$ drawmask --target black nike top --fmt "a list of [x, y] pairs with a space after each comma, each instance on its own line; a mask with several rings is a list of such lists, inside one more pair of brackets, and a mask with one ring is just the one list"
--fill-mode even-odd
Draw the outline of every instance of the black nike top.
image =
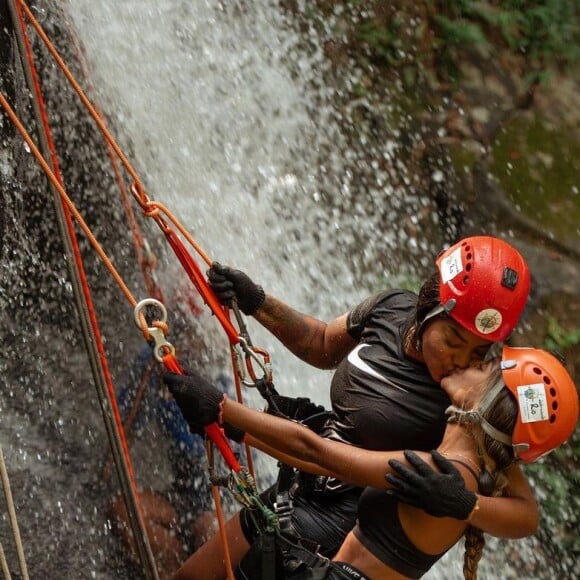
[[390, 290], [370, 297], [350, 312], [348, 318], [348, 333], [360, 342], [338, 366], [331, 383], [331, 399], [333, 415], [324, 434], [370, 450], [397, 450], [402, 449], [429, 450], [437, 447], [442, 438], [445, 427], [445, 410], [450, 404], [449, 398], [436, 382], [431, 378], [425, 365], [407, 358], [403, 351], [403, 335], [413, 316], [417, 298], [414, 293], [403, 290]]

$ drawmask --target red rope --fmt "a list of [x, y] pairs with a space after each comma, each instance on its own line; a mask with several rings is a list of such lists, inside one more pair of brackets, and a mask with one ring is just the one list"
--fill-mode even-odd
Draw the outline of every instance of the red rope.
[[206, 303], [217, 318], [224, 329], [232, 345], [239, 343], [239, 333], [233, 325], [226, 314], [221, 304], [208, 284], [204, 275], [196, 261], [193, 259], [183, 243], [174, 230], [166, 227], [163, 230], [169, 243], [188, 276]]
[[[118, 427], [123, 454], [126, 461], [131, 485], [135, 493], [135, 497], [138, 498], [136, 480], [130, 458], [128, 445], [125, 436], [120, 412], [117, 403], [111, 375], [90, 290], [77, 238], [74, 229], [73, 221], [68, 206], [61, 201], [64, 215], [72, 246], [75, 261], [78, 271], [82, 289], [93, 334], [94, 335], [100, 363], [103, 373], [115, 421]], [[34, 87], [36, 101], [39, 107], [43, 127], [42, 128], [47, 141], [55, 176], [58, 182], [62, 187], [63, 181], [56, 149], [51, 131], [45, 102], [43, 96], [31, 46], [20, 4], [16, 2], [16, 7], [22, 31]], [[137, 505], [143, 517], [143, 510], [137, 499]]]
[[[214, 422], [205, 428], [206, 433], [219, 450], [230, 468], [237, 473], [242, 469], [230, 446], [228, 441], [218, 423]], [[184, 372], [174, 355], [168, 354], [162, 358], [166, 369], [171, 372], [183, 375]]]

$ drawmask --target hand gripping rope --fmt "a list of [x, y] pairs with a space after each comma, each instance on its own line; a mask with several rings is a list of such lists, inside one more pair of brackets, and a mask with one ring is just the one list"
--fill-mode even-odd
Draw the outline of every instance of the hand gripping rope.
[[[21, 134], [61, 199], [87, 237], [92, 246], [103, 262], [127, 299], [136, 309], [135, 320], [147, 340], [153, 340], [155, 347], [156, 357], [161, 359], [167, 369], [184, 374], [174, 355], [174, 347], [165, 339], [166, 317], [166, 308], [162, 307], [163, 319], [148, 326], [141, 310], [143, 306], [152, 305], [162, 306], [160, 302], [153, 299], [137, 308], [138, 304], [122, 278], [82, 217], [59, 181], [3, 95], [0, 92], [0, 104]], [[235, 337], [246, 355], [246, 362], [252, 377], [256, 377], [250, 363], [256, 359], [269, 381], [271, 374], [268, 358], [262, 363], [248, 340], [238, 335], [222, 307], [210, 288], [197, 265], [186, 251], [180, 239], [175, 235], [171, 235], [172, 246], [178, 248], [178, 255], [188, 274], [208, 304], [216, 309], [215, 313], [221, 313], [218, 317], [229, 337]], [[225, 436], [217, 424], [208, 427], [207, 435], [220, 451], [231, 469], [236, 473], [241, 473], [241, 468]], [[234, 480], [242, 494], [238, 493], [237, 497], [243, 497], [245, 493], [250, 497], [257, 496], [252, 500], [253, 506], [259, 506], [260, 502], [253, 484], [245, 484], [242, 479]], [[245, 381], [246, 385], [255, 385], [255, 382], [251, 383]]]
[[[143, 210], [144, 215], [154, 219], [164, 234], [184, 270], [202, 298], [216, 317], [224, 330], [234, 351], [235, 366], [238, 375], [245, 386], [254, 387], [259, 379], [254, 370], [252, 361], [258, 365], [262, 372], [262, 379], [271, 382], [272, 376], [269, 354], [262, 349], [253, 346], [237, 309], [234, 309], [240, 332], [235, 328], [230, 319], [226, 309], [221, 304], [210, 287], [204, 275], [196, 261], [192, 258], [185, 245], [175, 230], [171, 229], [161, 214], [171, 221], [181, 234], [197, 252], [207, 265], [211, 267], [212, 261], [209, 257], [167, 208], [161, 203], [152, 201], [148, 198], [139, 182], [135, 181], [131, 187], [132, 194]], [[240, 363], [241, 357], [240, 349], [245, 354], [246, 368], [251, 380], [246, 379], [246, 372]]]
[[[240, 466], [237, 458], [233, 452], [225, 435], [219, 424], [215, 422], [205, 428], [206, 434], [220, 452], [231, 470], [228, 477], [218, 477], [215, 473], [215, 456], [211, 445], [207, 445], [210, 479], [213, 486], [224, 486], [230, 490], [239, 503], [250, 509], [249, 513], [258, 529], [271, 534], [277, 529], [278, 519], [277, 515], [262, 502], [257, 490], [254, 478], [246, 467]], [[166, 340], [163, 329], [166, 325], [166, 310], [162, 303], [154, 299], [144, 299], [135, 306], [134, 313], [134, 319], [137, 326], [141, 328], [143, 315], [142, 310], [146, 307], [156, 307], [161, 313], [161, 320], [154, 321], [152, 326], [147, 328], [152, 346], [155, 359], [163, 364], [168, 371], [180, 374], [185, 374], [175, 355], [175, 349], [171, 343]], [[222, 534], [222, 541], [227, 542], [226, 536]], [[219, 504], [216, 500], [216, 509], [221, 510]], [[257, 518], [255, 514], [259, 514], [262, 518]]]
[[[163, 304], [157, 300], [149, 298], [141, 301], [135, 306], [134, 313], [134, 319], [137, 326], [142, 329], [142, 309], [148, 306], [154, 306], [161, 312], [162, 316], [161, 320], [155, 322], [153, 326], [146, 328], [152, 343], [154, 355], [157, 361], [162, 363], [168, 371], [180, 374], [185, 374], [175, 356], [175, 349], [172, 344], [167, 341], [162, 327], [166, 327], [167, 313]], [[222, 455], [229, 466], [234, 472], [238, 473], [241, 469], [240, 465], [231, 448], [228, 441], [223, 432], [217, 423], [213, 423], [205, 428], [206, 433], [219, 450]]]

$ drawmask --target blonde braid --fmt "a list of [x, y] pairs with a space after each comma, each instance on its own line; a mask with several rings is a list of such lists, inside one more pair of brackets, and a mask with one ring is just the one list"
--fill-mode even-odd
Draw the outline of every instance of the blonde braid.
[[483, 549], [485, 545], [485, 539], [483, 531], [471, 525], [467, 527], [465, 534], [465, 548], [463, 572], [465, 580], [477, 580], [477, 571], [478, 565], [483, 553]]
[[[473, 526], [469, 525], [465, 532], [465, 547], [463, 573], [466, 580], [477, 580], [477, 570], [480, 559], [481, 560], [485, 543], [485, 538], [482, 530]], [[494, 487], [491, 497], [497, 497], [503, 495], [503, 491], [509, 482], [506, 473], [507, 466], [502, 469], [498, 469], [497, 463], [484, 450], [483, 443], [484, 437], [482, 433], [479, 437], [472, 433], [478, 445], [480, 458], [484, 469], [492, 475], [494, 483]], [[487, 441], [490, 447], [497, 445], [497, 449], [493, 449], [496, 455], [505, 455], [505, 451], [501, 448], [499, 443], [494, 441]]]

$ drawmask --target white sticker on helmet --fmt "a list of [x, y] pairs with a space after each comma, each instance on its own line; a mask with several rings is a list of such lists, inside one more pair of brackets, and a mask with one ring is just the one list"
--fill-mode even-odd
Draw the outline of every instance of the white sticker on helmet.
[[498, 310], [490, 308], [480, 311], [475, 318], [475, 326], [478, 331], [483, 334], [489, 334], [498, 330], [502, 323], [502, 315]]
[[546, 392], [544, 383], [517, 386], [518, 399], [520, 414], [520, 419], [522, 423], [528, 423], [549, 420], [549, 417]]
[[446, 283], [454, 278], [463, 271], [463, 266], [461, 258], [462, 249], [460, 246], [448, 256], [441, 260], [440, 267], [441, 278], [443, 283]]

